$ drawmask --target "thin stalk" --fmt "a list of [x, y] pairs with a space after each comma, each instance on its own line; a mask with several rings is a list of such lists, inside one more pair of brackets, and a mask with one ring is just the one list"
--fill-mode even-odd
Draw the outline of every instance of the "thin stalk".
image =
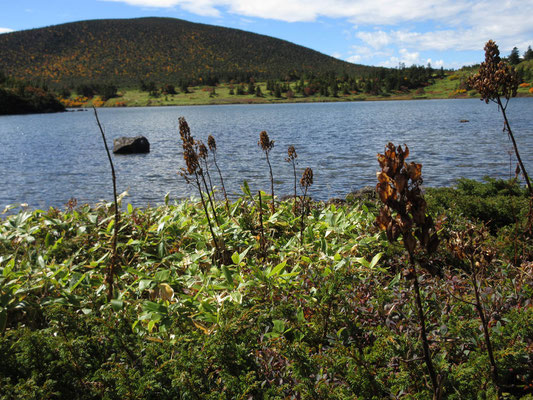
[[197, 172], [195, 172], [195, 176], [201, 199], [202, 204], [207, 218], [210, 231], [215, 246], [216, 252], [219, 256], [221, 254], [218, 245], [217, 239], [213, 230], [212, 223], [209, 214], [207, 206], [202, 192], [200, 183]]
[[113, 295], [114, 278], [115, 270], [115, 266], [117, 259], [117, 238], [119, 229], [120, 217], [120, 212], [118, 206], [118, 200], [116, 184], [116, 176], [114, 166], [106, 140], [105, 134], [102, 126], [99, 120], [95, 106], [93, 108], [96, 120], [101, 133], [111, 169], [113, 188], [113, 192], [115, 211], [115, 221], [112, 239], [112, 254], [109, 267], [106, 272], [106, 276], [105, 280], [108, 285], [108, 290], [107, 297], [109, 302], [112, 299]]
[[491, 366], [491, 372], [493, 377], [494, 383], [498, 389], [498, 397], [500, 397], [499, 376], [497, 366], [494, 358], [492, 346], [488, 329], [488, 325], [484, 311], [482, 306], [476, 274], [473, 260], [471, 260], [471, 271], [472, 269], [471, 277], [472, 285], [474, 289], [475, 297], [476, 301], [475, 306], [482, 324], [487, 351], [489, 358]]
[[210, 175], [208, 166], [208, 162], [206, 158], [204, 161], [205, 166], [206, 174], [207, 175], [209, 184], [210, 192], [213, 193], [213, 197], [215, 192], [214, 191], [212, 181]]
[[304, 218], [306, 214], [306, 196], [308, 188], [309, 187], [305, 186], [304, 194], [302, 198], [301, 211], [300, 231], [301, 236], [300, 238], [300, 242], [302, 246], [303, 244], [303, 234], [305, 226], [304, 219]]
[[219, 167], [216, 160], [216, 152], [213, 152], [213, 157], [214, 163], [218, 172], [221, 182], [221, 184], [225, 200], [226, 205], [226, 209], [229, 215], [229, 204], [227, 194], [225, 187], [223, 178]]
[[263, 224], [263, 218], [262, 199], [261, 192], [259, 189], [258, 193], [259, 199], [259, 211], [260, 231], [260, 243], [261, 251], [264, 257], [266, 256], [265, 245], [264, 229]]
[[295, 161], [293, 159], [292, 161], [293, 170], [294, 176], [294, 204], [296, 204], [297, 194], [297, 178], [295, 165]]
[[207, 196], [210, 204], [213, 211], [215, 221], [218, 227], [219, 226], [220, 226], [218, 219], [218, 218], [214, 204], [210, 194], [209, 189], [206, 182], [205, 177], [202, 170], [200, 170], [199, 174], [201, 177], [205, 187]]
[[275, 213], [275, 209], [274, 190], [274, 181], [272, 169], [271, 164], [269, 158], [268, 151], [265, 151], [267, 161], [269, 168], [271, 184], [271, 189], [272, 201], [271, 205], [272, 211], [272, 213]]
[[527, 184], [530, 196], [533, 196], [533, 191], [530, 180], [520, 156], [516, 142], [506, 115], [506, 106], [504, 107], [501, 101], [500, 97], [497, 97], [497, 103], [502, 112], [504, 119], [504, 126], [512, 142], [514, 148], [515, 154], [519, 163], [521, 170]]
[[422, 305], [420, 290], [414, 257], [410, 253], [409, 255], [410, 263], [412, 267], [413, 274], [413, 278], [412, 278], [414, 286], [415, 298], [419, 320], [420, 321], [421, 333], [420, 331], [423, 346], [424, 358], [428, 372], [429, 373], [433, 389], [434, 399], [438, 398], [439, 386], [436, 374], [433, 365], [426, 332], [426, 325], [424, 311]]

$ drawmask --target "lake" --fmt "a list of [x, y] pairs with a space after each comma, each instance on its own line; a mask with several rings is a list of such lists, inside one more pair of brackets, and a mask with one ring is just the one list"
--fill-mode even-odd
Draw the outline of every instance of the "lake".
[[[487, 104], [477, 99], [462, 100], [437, 100], [263, 105], [245, 105], [98, 109], [111, 149], [113, 137], [145, 135], [151, 143], [151, 153], [139, 155], [113, 155], [119, 193], [128, 189], [129, 195], [125, 201], [137, 206], [157, 205], [162, 203], [167, 192], [171, 199], [187, 198], [196, 193], [177, 173], [184, 165], [178, 128], [178, 118], [183, 115], [188, 122], [193, 136], [206, 142], [210, 133], [217, 140], [217, 158], [229, 193], [234, 198], [240, 194], [243, 181], [247, 180], [252, 191], [270, 191], [269, 173], [264, 154], [257, 144], [260, 132], [265, 129], [276, 144], [270, 154], [277, 195], [291, 194], [293, 190], [292, 166], [285, 161], [288, 145], [294, 145], [298, 155], [298, 180], [306, 166], [314, 170], [314, 183], [310, 190], [312, 198], [323, 200], [334, 197], [343, 197], [348, 193], [364, 186], [376, 184], [377, 155], [390, 140], [396, 145], [406, 143], [412, 152], [408, 160], [422, 163], [424, 181], [427, 186], [450, 186], [461, 176], [480, 180], [485, 176], [507, 178], [514, 173], [516, 162], [508, 135], [502, 131], [503, 119], [495, 104]], [[80, 204], [112, 199], [112, 183], [108, 161], [93, 111], [0, 117], [0, 176], [3, 188], [0, 194], [0, 208], [17, 203], [28, 203], [31, 208], [63, 207], [69, 199], [76, 198]], [[527, 170], [533, 175], [533, 98], [518, 98], [511, 100], [507, 113]], [[215, 169], [211, 168], [212, 179], [219, 186]]]

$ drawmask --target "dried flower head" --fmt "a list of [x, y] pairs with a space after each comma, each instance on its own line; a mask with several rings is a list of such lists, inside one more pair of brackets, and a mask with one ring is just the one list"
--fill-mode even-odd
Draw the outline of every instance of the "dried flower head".
[[207, 148], [203, 142], [199, 140], [198, 145], [198, 156], [203, 159], [206, 160], [207, 160], [208, 156], [208, 152]]
[[313, 184], [313, 173], [312, 169], [308, 167], [305, 170], [300, 181], [301, 186], [305, 188], [307, 188]]
[[208, 145], [209, 149], [213, 152], [216, 152], [216, 143], [215, 138], [211, 135], [209, 135], [208, 140]]
[[194, 140], [192, 136], [191, 135], [189, 126], [184, 117], [180, 117], [179, 120], [179, 125], [180, 135], [183, 142], [184, 147], [188, 145], [193, 146], [194, 144]]
[[288, 147], [288, 158], [285, 160], [288, 162], [292, 162], [297, 158], [297, 154], [295, 149], [293, 145], [292, 145]]
[[408, 165], [405, 161], [409, 154], [409, 150], [407, 146], [403, 150], [401, 146], [397, 147], [390, 143], [386, 146], [384, 154], [378, 154], [378, 160], [382, 170], [377, 173], [378, 182], [376, 190], [381, 200], [384, 204], [376, 221], [378, 226], [387, 233], [388, 240], [393, 243], [401, 234], [406, 248], [411, 255], [416, 248], [416, 238], [425, 249], [431, 253], [437, 248], [439, 241], [436, 234], [432, 218], [426, 214], [427, 205], [422, 195], [420, 187], [423, 181], [421, 171], [423, 165], [412, 162]]
[[271, 141], [266, 131], [262, 131], [260, 134], [260, 139], [258, 143], [258, 145], [264, 150], [262, 151], [269, 152], [274, 146], [274, 141]]
[[192, 175], [193, 174], [198, 170], [199, 166], [198, 157], [195, 150], [194, 150], [193, 146], [189, 145], [188, 145], [184, 147], [184, 151], [183, 155], [187, 168], [187, 172]]
[[485, 61], [480, 65], [479, 72], [472, 76], [468, 80], [468, 84], [479, 92], [482, 98], [487, 104], [490, 100], [494, 101], [502, 96], [508, 100], [512, 97], [516, 96], [519, 83], [519, 79], [517, 74], [513, 67], [502, 61], [499, 55], [500, 53], [498, 47], [493, 40], [489, 40], [484, 47], [485, 53]]

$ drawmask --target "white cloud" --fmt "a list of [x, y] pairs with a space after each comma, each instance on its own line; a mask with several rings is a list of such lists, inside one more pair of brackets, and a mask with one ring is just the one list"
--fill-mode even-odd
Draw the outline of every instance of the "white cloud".
[[344, 60], [353, 63], [358, 63], [362, 60], [362, 56], [358, 55], [353, 55], [349, 57]]
[[[127, 3], [133, 6], [164, 8], [178, 7], [195, 14], [220, 18], [226, 12], [245, 18], [249, 17], [278, 20], [288, 22], [315, 21], [322, 17], [346, 20], [362, 29], [354, 36], [367, 46], [377, 50], [395, 46], [413, 51], [480, 50], [489, 38], [495, 40], [503, 51], [507, 51], [516, 46], [527, 48], [533, 36], [533, 25], [530, 20], [533, 13], [533, 0], [340, 0], [146, 0], [101, 0]], [[415, 28], [399, 28], [406, 23]], [[382, 27], [377, 30], [367, 30], [376, 26]], [[349, 36], [350, 31], [344, 31], [342, 35]]]
[[420, 56], [420, 52], [410, 52], [403, 48], [399, 50], [399, 56], [390, 57], [387, 61], [382, 62], [378, 65], [386, 67], [397, 67], [401, 63], [407, 66], [416, 65], [421, 65]]
[[15, 30], [8, 28], [0, 27], [0, 34], [12, 32]]
[[335, 58], [340, 59], [342, 58], [342, 54], [338, 52], [335, 52], [330, 55]]

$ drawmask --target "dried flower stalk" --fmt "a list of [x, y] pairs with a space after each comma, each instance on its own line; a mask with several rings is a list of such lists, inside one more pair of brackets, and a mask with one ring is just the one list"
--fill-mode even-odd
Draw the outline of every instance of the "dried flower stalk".
[[272, 212], [275, 213], [274, 184], [274, 182], [271, 164], [269, 158], [269, 154], [274, 146], [274, 141], [271, 141], [266, 131], [262, 131], [260, 134], [260, 139], [258, 142], [258, 144], [262, 149], [265, 153], [267, 162], [269, 167], [271, 184], [271, 190], [272, 202], [271, 204]]
[[[472, 76], [467, 80], [468, 84], [479, 92], [482, 98], [487, 104], [491, 101], [496, 103], [504, 118], [504, 132], [507, 132], [512, 142], [515, 153], [531, 197], [533, 195], [533, 191], [530, 180], [519, 153], [517, 145], [506, 114], [506, 108], [511, 97], [515, 97], [517, 93], [517, 89], [520, 82], [517, 74], [513, 67], [501, 60], [498, 47], [494, 41], [489, 40], [484, 47], [485, 53], [485, 61], [480, 65], [479, 72]], [[502, 101], [502, 97], [506, 100], [504, 105]]]

